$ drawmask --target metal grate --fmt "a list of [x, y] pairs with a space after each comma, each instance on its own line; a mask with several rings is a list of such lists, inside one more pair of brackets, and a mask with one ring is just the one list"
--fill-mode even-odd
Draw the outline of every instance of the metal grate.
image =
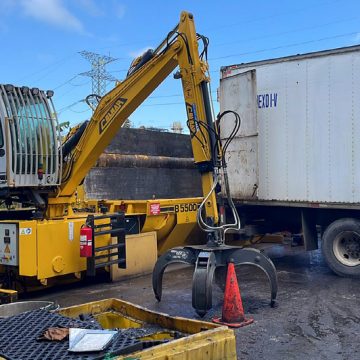
[[141, 341], [129, 337], [119, 332], [115, 337], [112, 343], [106, 351], [95, 353], [72, 354], [68, 352], [68, 341], [59, 342], [51, 341], [37, 341], [36, 339], [43, 334], [44, 331], [50, 327], [58, 326], [67, 327], [76, 327], [90, 329], [101, 329], [101, 326], [95, 321], [89, 320], [83, 321], [69, 318], [43, 310], [35, 310], [0, 320], [0, 355], [9, 360], [33, 360], [60, 359], [79, 360], [102, 359], [107, 355], [117, 355], [131, 352], [142, 349]]

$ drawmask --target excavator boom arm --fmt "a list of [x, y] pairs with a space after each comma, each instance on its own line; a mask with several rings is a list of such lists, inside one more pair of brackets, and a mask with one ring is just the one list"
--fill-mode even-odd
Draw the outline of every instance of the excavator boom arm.
[[[179, 24], [169, 35], [165, 41], [156, 49], [153, 57], [141, 66], [101, 99], [92, 117], [76, 147], [68, 158], [67, 171], [64, 169], [64, 178], [57, 196], [56, 204], [62, 201], [58, 199], [64, 198], [64, 202], [68, 201], [86, 175], [125, 121], [136, 109], [178, 65], [180, 67], [177, 77], [181, 78], [195, 163], [199, 166], [202, 178], [202, 184], [204, 196], [211, 192], [213, 184], [213, 146], [209, 129], [212, 125], [212, 120], [209, 109], [209, 99], [207, 87], [209, 80], [207, 73], [207, 63], [200, 58], [198, 47], [198, 36], [196, 32], [192, 13], [182, 12]], [[205, 207], [207, 217], [211, 218], [214, 223], [218, 222], [217, 204], [213, 190]], [[48, 205], [52, 204], [51, 198]]]

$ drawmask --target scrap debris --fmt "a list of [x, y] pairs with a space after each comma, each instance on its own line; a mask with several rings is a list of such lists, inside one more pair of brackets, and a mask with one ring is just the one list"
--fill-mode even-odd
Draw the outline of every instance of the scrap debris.
[[39, 337], [36, 339], [39, 341], [47, 341], [45, 340], [52, 341], [62, 341], [68, 338], [69, 336], [69, 328], [63, 327], [50, 327]]

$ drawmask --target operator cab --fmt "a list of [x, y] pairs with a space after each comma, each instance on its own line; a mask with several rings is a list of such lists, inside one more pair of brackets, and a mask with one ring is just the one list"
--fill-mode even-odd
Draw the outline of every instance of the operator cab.
[[61, 165], [60, 134], [55, 110], [51, 98], [54, 92], [50, 91], [45, 92], [37, 88], [19, 87], [9, 85], [0, 85], [0, 197], [4, 198], [4, 194], [26, 188], [42, 189], [58, 185], [61, 177]]

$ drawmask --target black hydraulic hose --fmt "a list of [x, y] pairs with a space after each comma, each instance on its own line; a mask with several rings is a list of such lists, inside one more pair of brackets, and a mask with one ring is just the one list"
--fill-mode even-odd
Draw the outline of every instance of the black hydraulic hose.
[[130, 68], [127, 74], [127, 76], [131, 75], [133, 73], [143, 66], [144, 65], [154, 57], [154, 52], [152, 49], [148, 49], [144, 54], [142, 54], [141, 58], [138, 64]]
[[210, 148], [212, 152], [212, 162], [215, 167], [215, 163], [217, 158], [217, 147], [215, 146], [216, 142], [216, 134], [213, 120], [211, 108], [209, 91], [207, 83], [204, 81], [200, 83], [202, 91], [205, 111], [206, 121], [208, 128], [208, 129], [212, 129], [214, 131], [208, 131], [210, 142]]
[[78, 129], [62, 146], [62, 152], [63, 158], [64, 158], [71, 153], [71, 152], [75, 147], [78, 143], [88, 124], [88, 121], [85, 121]]

